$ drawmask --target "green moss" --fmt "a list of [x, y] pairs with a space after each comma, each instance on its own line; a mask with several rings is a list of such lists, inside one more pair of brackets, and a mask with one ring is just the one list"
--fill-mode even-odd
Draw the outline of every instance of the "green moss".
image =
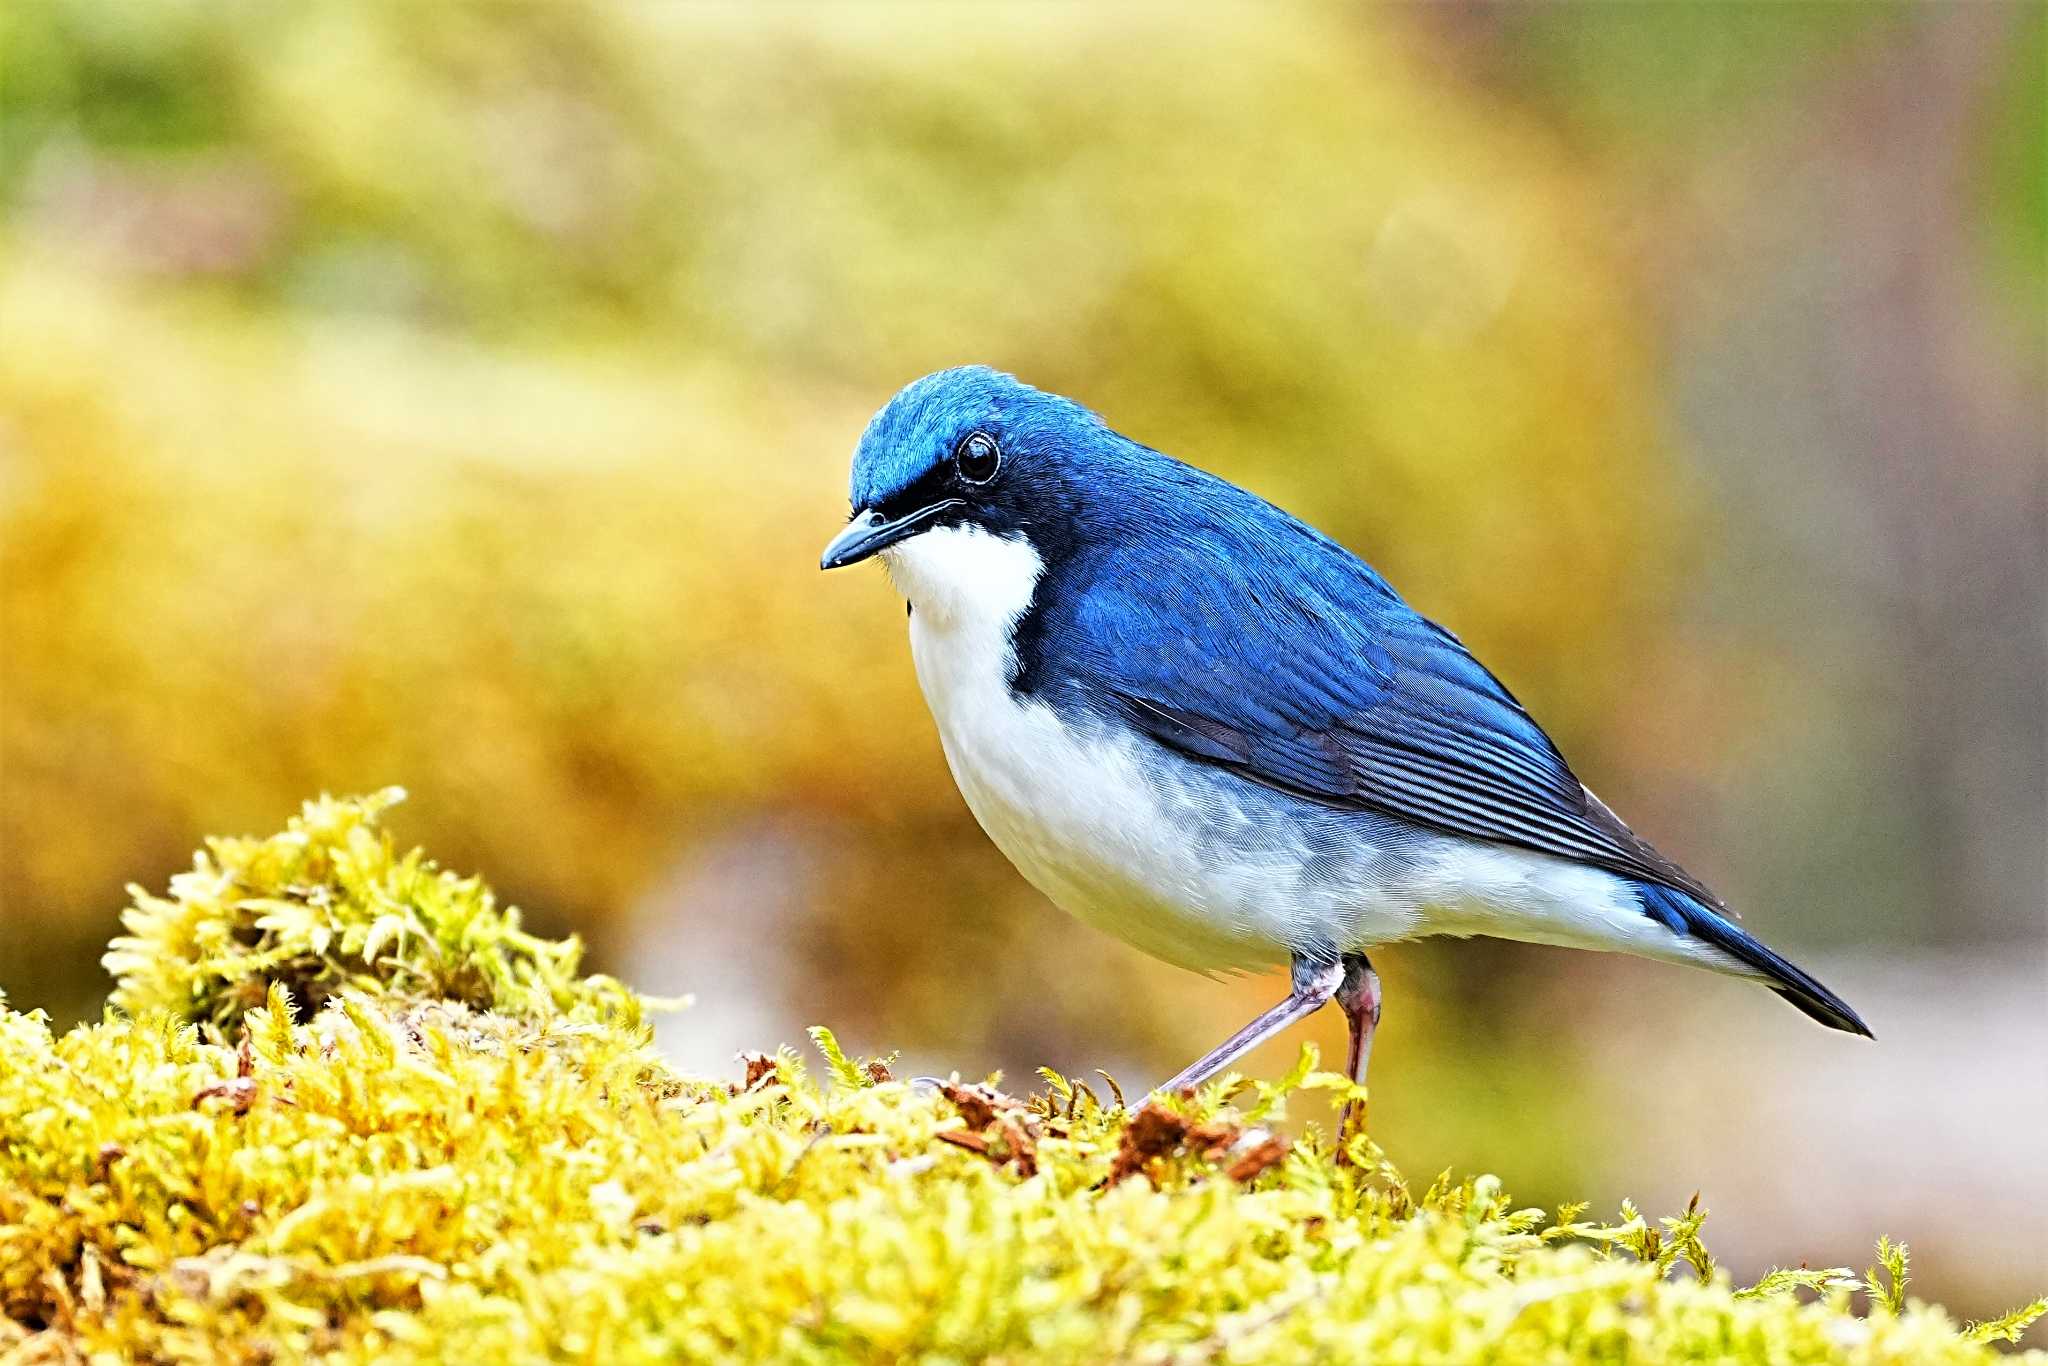
[[113, 940], [103, 962], [117, 983], [109, 1004], [134, 1016], [160, 1010], [176, 1018], [230, 1025], [264, 1000], [271, 984], [283, 983], [297, 1002], [315, 1011], [344, 989], [445, 1001], [516, 1015], [559, 1014], [636, 1026], [642, 1000], [608, 977], [578, 975], [581, 947], [577, 940], [549, 941], [523, 932], [517, 908], [501, 907], [480, 880], [447, 873], [417, 850], [399, 857], [377, 818], [406, 794], [394, 787], [364, 799], [310, 801], [281, 834], [268, 838], [210, 838], [189, 872], [173, 876], [168, 898], [131, 886], [134, 905], [121, 917], [128, 933]]
[[[531, 939], [482, 887], [395, 852], [376, 822], [385, 798], [318, 802], [273, 840], [215, 841], [165, 898], [141, 897], [113, 954], [119, 1011], [58, 1036], [38, 1014], [0, 1015], [0, 1351], [26, 1359], [290, 1360], [968, 1360], [1988, 1362], [2044, 1305], [1971, 1331], [1908, 1297], [1905, 1249], [1885, 1243], [1869, 1276], [1800, 1269], [1737, 1288], [1700, 1243], [1703, 1210], [1651, 1222], [1628, 1208], [1611, 1224], [1514, 1208], [1493, 1177], [1437, 1181], [1417, 1196], [1362, 1136], [1341, 1154], [1314, 1128], [1290, 1139], [1281, 1128], [1290, 1097], [1345, 1083], [1304, 1063], [1281, 1084], [1219, 1085], [1176, 1103], [1128, 1109], [1051, 1073], [1037, 1095], [1013, 1098], [987, 1085], [917, 1088], [815, 1034], [827, 1079], [813, 1079], [793, 1051], [750, 1059], [741, 1083], [679, 1077], [654, 1052], [637, 1003], [616, 983], [574, 976], [575, 946]], [[301, 1018], [284, 981], [321, 999]]]

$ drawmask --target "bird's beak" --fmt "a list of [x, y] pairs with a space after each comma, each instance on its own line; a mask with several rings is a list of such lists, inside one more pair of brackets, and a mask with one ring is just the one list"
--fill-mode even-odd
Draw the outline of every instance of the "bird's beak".
[[892, 520], [872, 509], [858, 512], [848, 524], [824, 549], [820, 563], [821, 569], [830, 570], [858, 563], [924, 529], [946, 512], [962, 504], [960, 499], [945, 499]]

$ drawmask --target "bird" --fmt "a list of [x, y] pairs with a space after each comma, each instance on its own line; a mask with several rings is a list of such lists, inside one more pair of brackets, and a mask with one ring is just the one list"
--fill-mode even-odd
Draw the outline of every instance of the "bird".
[[1742, 928], [1716, 894], [1634, 832], [1576, 776], [1550, 737], [1453, 633], [1413, 609], [1375, 569], [1336, 541], [1255, 494], [1122, 435], [1086, 407], [983, 365], [926, 374], [897, 392], [869, 421], [852, 456], [849, 521], [821, 554], [826, 571], [877, 558], [907, 603], [910, 655], [952, 775], [973, 817], [1024, 878], [1061, 909], [1161, 960], [1211, 976], [1289, 968], [1287, 996], [1159, 1087], [1169, 1094], [1213, 1080], [1248, 1050], [1333, 1001], [1348, 1020], [1346, 1127], [1357, 1117], [1383, 996], [1369, 953], [1381, 945], [1431, 936], [1484, 936], [1633, 954], [1757, 981], [1824, 1026], [1868, 1037], [1871, 1031], [1843, 998]]

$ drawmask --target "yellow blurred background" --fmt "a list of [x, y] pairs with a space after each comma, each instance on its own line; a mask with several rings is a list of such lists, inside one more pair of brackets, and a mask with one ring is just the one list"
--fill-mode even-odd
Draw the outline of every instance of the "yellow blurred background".
[[[1879, 1230], [1914, 1243], [1921, 1284], [1965, 1313], [1998, 1309], [2048, 1283], [2048, 892], [2048, 437], [2044, 437], [2044, 12], [2039, 5], [1709, 4], [1160, 9], [339, 3], [292, 6], [13, 0], [0, 31], [0, 991], [66, 1019], [96, 1012], [123, 882], [161, 885], [205, 832], [275, 830], [303, 795], [407, 785], [400, 831], [592, 947], [599, 965], [650, 991], [695, 993], [663, 1042], [706, 1070], [819, 1022], [925, 1071], [1107, 1067], [1129, 1086], [1153, 1082], [1270, 1000], [1278, 981], [1205, 983], [1072, 925], [1030, 891], [977, 832], [948, 780], [881, 574], [820, 577], [815, 553], [844, 517], [847, 459], [868, 413], [920, 372], [980, 360], [1085, 401], [1129, 434], [1254, 487], [1356, 547], [1504, 675], [1603, 795], [1867, 1014], [1877, 1044], [1825, 1034], [1755, 989], [1659, 966], [1481, 942], [1389, 948], [1374, 1130], [1401, 1165], [1494, 1169], [1527, 1201], [1705, 1198], [1735, 1265], [1862, 1260]], [[1253, 1058], [1277, 1072], [1305, 1036], [1339, 1047], [1334, 1017]]]

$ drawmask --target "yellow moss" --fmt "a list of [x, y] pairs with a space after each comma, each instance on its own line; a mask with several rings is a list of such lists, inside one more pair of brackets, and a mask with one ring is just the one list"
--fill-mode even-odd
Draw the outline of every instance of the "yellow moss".
[[117, 983], [109, 1004], [132, 1015], [159, 1010], [183, 1018], [228, 1024], [262, 1001], [271, 984], [284, 983], [299, 1002], [315, 1009], [342, 988], [383, 991], [519, 1014], [559, 1010], [636, 1025], [642, 1000], [607, 977], [579, 977], [580, 943], [544, 939], [522, 932], [517, 908], [501, 908], [482, 881], [445, 872], [417, 850], [399, 857], [377, 817], [405, 796], [396, 787], [362, 799], [309, 801], [282, 834], [268, 838], [210, 839], [188, 872], [173, 877], [167, 898], [130, 886], [134, 904], [121, 918], [128, 933], [113, 940], [103, 962]]
[[[1440, 1181], [1418, 1198], [1362, 1137], [1341, 1155], [1313, 1128], [1292, 1140], [1271, 1133], [1292, 1094], [1345, 1083], [1310, 1069], [1233, 1101], [1230, 1083], [1135, 1114], [1060, 1076], [1021, 1100], [984, 1086], [918, 1088], [816, 1036], [828, 1079], [815, 1081], [792, 1051], [749, 1059], [745, 1083], [681, 1077], [665, 1066], [623, 987], [574, 975], [574, 947], [525, 937], [482, 887], [394, 851], [375, 819], [388, 798], [316, 802], [280, 837], [215, 842], [165, 898], [143, 898], [116, 953], [122, 1011], [56, 1036], [38, 1014], [0, 1013], [0, 1351], [18, 1359], [296, 1360], [872, 1361], [1987, 1362], [2043, 1305], [1971, 1331], [1907, 1297], [1904, 1249], [1882, 1244], [1861, 1313], [1849, 1271], [1779, 1273], [1738, 1289], [1699, 1243], [1702, 1210], [1651, 1223], [1627, 1207], [1612, 1225], [1514, 1208], [1493, 1177]], [[301, 1019], [284, 978], [325, 1000]]]

